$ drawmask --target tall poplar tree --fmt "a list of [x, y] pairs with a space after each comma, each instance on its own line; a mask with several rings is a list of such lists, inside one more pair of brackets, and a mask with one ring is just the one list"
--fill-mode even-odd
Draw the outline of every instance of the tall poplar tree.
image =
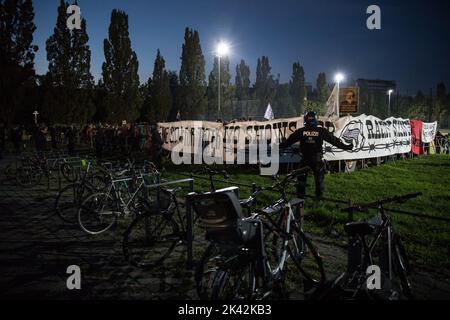
[[95, 111], [92, 94], [94, 84], [92, 75], [90, 70], [91, 54], [88, 37], [86, 20], [82, 18], [81, 25], [81, 30], [75, 29], [69, 30], [66, 24], [68, 16], [67, 11], [69, 4], [63, 0], [61, 0], [58, 9], [57, 21], [52, 36], [46, 41], [47, 59], [49, 63], [48, 70], [45, 80], [44, 116], [52, 122], [67, 123], [84, 123], [92, 117]]
[[1, 0], [0, 3], [0, 106], [0, 121], [10, 124], [15, 121], [23, 120], [26, 116], [23, 112], [29, 113], [35, 102], [32, 97], [36, 87], [36, 79], [34, 67], [34, 60], [38, 47], [33, 44], [33, 35], [36, 28], [34, 21], [34, 8], [31, 0]]
[[293, 98], [293, 102], [296, 109], [298, 113], [298, 115], [302, 115], [305, 111], [305, 107], [307, 94], [306, 90], [304, 69], [299, 63], [293, 63], [293, 71], [291, 83], [291, 94]]
[[245, 61], [241, 60], [240, 64], [236, 66], [236, 76], [235, 80], [236, 92], [236, 98], [241, 101], [241, 100], [245, 100], [249, 98], [250, 80], [250, 69], [248, 65], [246, 65]]
[[139, 65], [136, 53], [132, 50], [131, 41], [129, 35], [129, 30], [128, 15], [124, 12], [116, 9], [112, 11], [108, 39], [104, 39], [104, 49], [105, 61], [102, 67], [103, 87], [108, 94], [106, 104], [107, 108], [108, 120], [115, 123], [119, 123], [124, 120], [131, 121], [135, 121], [139, 115], [139, 111], [142, 101], [139, 88], [139, 82], [138, 69]]
[[206, 110], [206, 92], [205, 69], [205, 60], [202, 51], [198, 32], [192, 29], [186, 28], [185, 33], [181, 59], [182, 59], [179, 79], [180, 81], [180, 102], [181, 106], [180, 115], [183, 120], [191, 120], [204, 119]]
[[276, 93], [276, 84], [271, 73], [271, 69], [268, 57], [264, 56], [258, 60], [257, 65], [256, 77], [256, 81], [254, 85], [255, 92], [254, 94], [256, 99], [260, 100], [260, 108], [259, 112], [263, 115], [267, 106], [273, 99]]
[[219, 64], [217, 56], [214, 60], [214, 66], [209, 76], [207, 93], [208, 99], [208, 120], [214, 120], [221, 119], [230, 121], [233, 116], [233, 104], [234, 88], [231, 84], [231, 76], [229, 68], [229, 57], [222, 57], [220, 60], [220, 100], [221, 103], [220, 114], [218, 109], [219, 87], [218, 70]]
[[326, 78], [326, 74], [324, 73], [319, 73], [316, 84], [317, 96], [318, 102], [322, 103], [326, 103], [328, 99], [330, 94], [328, 84]]
[[165, 59], [161, 56], [159, 48], [158, 50], [154, 65], [154, 70], [152, 76], [148, 82], [148, 90], [144, 101], [142, 113], [144, 118], [148, 121], [157, 123], [160, 122], [167, 121], [172, 107], [172, 99], [169, 75], [165, 68]]

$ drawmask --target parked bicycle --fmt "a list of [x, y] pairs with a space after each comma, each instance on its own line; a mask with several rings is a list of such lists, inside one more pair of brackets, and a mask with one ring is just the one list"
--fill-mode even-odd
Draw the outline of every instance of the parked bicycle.
[[106, 189], [109, 184], [109, 180], [102, 174], [94, 172], [91, 172], [92, 165], [90, 161], [86, 161], [86, 166], [79, 182], [78, 182], [65, 186], [58, 194], [55, 201], [55, 210], [61, 219], [66, 222], [73, 224], [77, 223], [77, 212], [83, 200], [88, 196]]
[[144, 185], [150, 183], [156, 183], [157, 172], [142, 172], [137, 174], [132, 172], [130, 177], [123, 177], [119, 178], [113, 172], [109, 172], [110, 179], [110, 183], [106, 191], [93, 194], [87, 197], [82, 203], [78, 210], [78, 222], [82, 230], [93, 235], [97, 235], [107, 231], [112, 227], [120, 216], [136, 215], [146, 209], [141, 206], [145, 203]]
[[66, 158], [58, 157], [52, 159], [48, 158], [44, 155], [36, 154], [36, 155], [25, 157], [19, 160], [21, 164], [11, 164], [5, 168], [5, 175], [10, 178], [14, 174], [18, 184], [25, 187], [39, 185], [43, 176], [50, 177], [55, 172], [59, 171], [66, 180], [67, 181], [72, 183], [76, 181], [78, 177], [76, 170], [73, 166]]
[[[286, 266], [289, 260], [309, 283], [318, 285], [325, 281], [325, 273], [320, 255], [302, 229], [301, 219], [298, 215], [299, 209], [303, 204], [303, 200], [298, 199], [290, 200], [287, 196], [287, 186], [301, 174], [305, 174], [310, 168], [303, 168], [293, 172], [282, 181], [272, 187], [255, 192], [247, 201], [239, 201], [234, 192], [218, 192], [208, 195], [193, 195], [191, 200], [207, 232], [207, 238], [211, 243], [196, 272], [197, 289], [199, 296], [204, 300], [208, 294], [210, 299], [217, 300], [253, 300], [271, 298], [277, 296], [286, 297], [285, 278]], [[242, 207], [254, 205], [257, 197], [261, 194], [270, 191], [278, 191], [282, 197], [273, 205], [265, 208], [248, 218], [242, 217]], [[215, 250], [219, 255], [212, 255]]]
[[[422, 195], [422, 193], [414, 193], [382, 200], [373, 203], [352, 206], [341, 211], [344, 212], [367, 212], [371, 209], [377, 209], [377, 216], [368, 222], [353, 222], [346, 224], [344, 229], [349, 236], [348, 263], [347, 271], [317, 289], [310, 298], [315, 300], [328, 299], [387, 299], [391, 300], [410, 299], [414, 298], [413, 287], [410, 277], [411, 267], [405, 249], [399, 236], [394, 233], [390, 214], [384, 206], [389, 203], [401, 203]], [[377, 290], [367, 286], [367, 281], [372, 274], [367, 272], [370, 266], [377, 266], [381, 272], [381, 289]], [[372, 235], [372, 241], [367, 239]]]
[[[123, 243], [123, 250], [125, 258], [130, 264], [141, 269], [148, 270], [162, 264], [173, 252], [177, 245], [187, 245], [187, 216], [182, 213], [184, 206], [177, 199], [180, 188], [171, 189], [157, 188], [144, 204], [145, 209], [143, 213], [135, 218], [124, 234]], [[211, 191], [217, 190], [214, 183], [214, 177], [218, 175], [228, 178], [226, 171], [216, 171], [204, 166], [204, 169], [194, 173], [208, 174]]]

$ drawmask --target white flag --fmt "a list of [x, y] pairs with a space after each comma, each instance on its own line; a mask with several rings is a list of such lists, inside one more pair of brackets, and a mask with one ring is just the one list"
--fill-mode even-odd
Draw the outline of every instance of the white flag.
[[329, 98], [326, 104], [328, 108], [325, 117], [330, 119], [331, 120], [335, 120], [339, 119], [339, 94], [338, 90], [337, 85], [335, 85], [330, 97]]
[[275, 118], [274, 115], [271, 105], [269, 104], [267, 108], [265, 113], [264, 118], [268, 120], [273, 120]]

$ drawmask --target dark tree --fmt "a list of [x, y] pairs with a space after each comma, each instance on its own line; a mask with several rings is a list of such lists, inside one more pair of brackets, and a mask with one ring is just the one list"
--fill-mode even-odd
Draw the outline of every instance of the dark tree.
[[306, 91], [304, 70], [300, 63], [293, 63], [293, 71], [291, 83], [291, 94], [293, 98], [293, 102], [298, 114], [298, 115], [302, 115], [306, 109], [304, 109], [306, 102], [307, 93]]
[[444, 115], [447, 114], [449, 107], [447, 104], [447, 96], [445, 84], [443, 82], [439, 82], [437, 86], [436, 95], [436, 101], [434, 107], [434, 115], [436, 120], [440, 123]]
[[61, 0], [58, 9], [56, 25], [53, 33], [46, 42], [47, 59], [49, 63], [47, 72], [44, 83], [45, 85], [45, 93], [43, 109], [42, 115], [51, 122], [67, 123], [69, 121], [66, 117], [74, 107], [73, 96], [74, 80], [74, 76], [71, 65], [71, 31], [66, 27], [67, 13], [66, 13], [68, 5], [65, 1]]
[[180, 86], [177, 72], [175, 71], [169, 71], [168, 73], [169, 81], [169, 85], [172, 99], [172, 103], [170, 112], [169, 117], [169, 121], [175, 121], [180, 120], [178, 116], [179, 116], [181, 108], [180, 97]]
[[274, 114], [277, 118], [281, 118], [292, 117], [297, 116], [296, 111], [292, 101], [292, 97], [290, 93], [290, 84], [289, 83], [285, 84], [281, 84], [277, 86], [277, 89], [273, 104], [272, 105]]
[[74, 29], [72, 35], [72, 67], [76, 76], [74, 81], [77, 88], [92, 88], [94, 83], [93, 81], [93, 77], [90, 71], [91, 61], [91, 53], [90, 48], [88, 44], [89, 38], [87, 31], [86, 23], [85, 19], [82, 19], [81, 24], [81, 30]]
[[0, 3], [0, 99], [0, 121], [5, 121], [6, 124], [10, 124], [14, 121], [22, 121], [29, 115], [31, 119], [31, 108], [34, 108], [36, 88], [36, 79], [34, 67], [34, 60], [38, 47], [33, 44], [33, 34], [36, 28], [34, 21], [34, 8], [31, 0], [2, 0]]
[[428, 106], [427, 99], [423, 93], [422, 91], [418, 91], [418, 92], [412, 101], [411, 105], [410, 105], [406, 114], [407, 117], [413, 119], [417, 119], [421, 120], [426, 121], [427, 116], [427, 112]]
[[142, 112], [144, 119], [150, 122], [160, 122], [167, 121], [172, 105], [172, 100], [169, 75], [165, 68], [165, 59], [160, 55], [160, 51], [158, 50], [154, 65], [154, 69], [152, 77], [149, 80], [147, 85], [148, 91], [144, 101]]
[[255, 93], [255, 98], [260, 101], [260, 113], [264, 112], [267, 106], [271, 101], [275, 95], [276, 92], [275, 87], [275, 82], [271, 73], [271, 69], [268, 57], [264, 56], [260, 59], [258, 59], [256, 77], [256, 81], [254, 85]]
[[71, 33], [66, 25], [67, 15], [66, 13], [68, 5], [65, 1], [61, 0], [58, 10], [57, 20], [53, 35], [46, 41], [47, 59], [49, 63], [47, 77], [53, 87], [62, 87], [71, 86], [73, 82], [73, 77], [71, 65]]
[[118, 10], [113, 10], [109, 30], [109, 38], [104, 40], [104, 47], [105, 61], [102, 67], [103, 86], [108, 94], [107, 103], [108, 120], [117, 123], [125, 120], [134, 121], [138, 118], [139, 112], [139, 108], [142, 102], [139, 89], [138, 62], [136, 54], [132, 49], [129, 34], [128, 16], [125, 12]]
[[47, 59], [49, 63], [48, 72], [45, 78], [45, 88], [44, 111], [45, 117], [52, 122], [71, 123], [84, 123], [89, 120], [93, 116], [95, 109], [92, 98], [94, 81], [90, 71], [91, 52], [88, 44], [89, 38], [87, 32], [86, 20], [82, 19], [80, 30], [75, 29], [71, 31], [66, 27], [68, 2], [61, 0], [58, 10], [58, 15], [56, 24], [53, 35], [46, 41]]
[[244, 60], [241, 60], [240, 64], [236, 66], [236, 76], [235, 80], [236, 92], [236, 97], [239, 101], [248, 99], [249, 97], [250, 81], [250, 70], [249, 66], [246, 65]]
[[186, 28], [183, 47], [182, 51], [180, 75], [179, 78], [180, 82], [181, 116], [183, 120], [191, 120], [202, 119], [206, 110], [206, 100], [205, 61], [203, 56], [198, 32], [192, 29]]
[[324, 73], [319, 73], [316, 84], [317, 96], [317, 98], [318, 102], [322, 103], [326, 103], [328, 99], [330, 94], [328, 84], [326, 78], [326, 74]]
[[208, 80], [207, 97], [208, 95], [208, 120], [215, 120], [220, 119], [227, 120], [231, 120], [233, 113], [233, 103], [234, 89], [231, 83], [231, 77], [229, 67], [229, 58], [223, 56], [220, 60], [221, 67], [220, 68], [220, 84], [221, 108], [219, 114], [218, 105], [218, 95], [219, 97], [218, 88], [219, 85], [218, 80], [218, 69], [219, 65], [217, 56], [214, 60], [214, 64], [213, 69], [210, 74]]

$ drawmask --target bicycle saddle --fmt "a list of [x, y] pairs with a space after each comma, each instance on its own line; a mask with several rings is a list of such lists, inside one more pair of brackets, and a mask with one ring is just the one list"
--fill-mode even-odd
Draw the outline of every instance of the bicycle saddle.
[[251, 208], [252, 207], [256, 204], [256, 199], [251, 197], [247, 199], [240, 200], [240, 204], [242, 208], [247, 209]]
[[172, 195], [176, 195], [178, 192], [182, 190], [182, 188], [180, 187], [176, 187], [178, 188], [168, 189], [164, 189], [164, 190]]
[[375, 227], [367, 222], [353, 222], [345, 225], [344, 228], [345, 232], [350, 235], [356, 235], [365, 236], [371, 234], [375, 229]]
[[[276, 204], [271, 206], [266, 207], [261, 210], [262, 213], [265, 214], [269, 215], [278, 213], [282, 210], [284, 209], [284, 204], [279, 202], [279, 203]], [[289, 202], [291, 207], [294, 208], [299, 206], [303, 206], [304, 202], [304, 200], [296, 198], [294, 199], [293, 199]]]

